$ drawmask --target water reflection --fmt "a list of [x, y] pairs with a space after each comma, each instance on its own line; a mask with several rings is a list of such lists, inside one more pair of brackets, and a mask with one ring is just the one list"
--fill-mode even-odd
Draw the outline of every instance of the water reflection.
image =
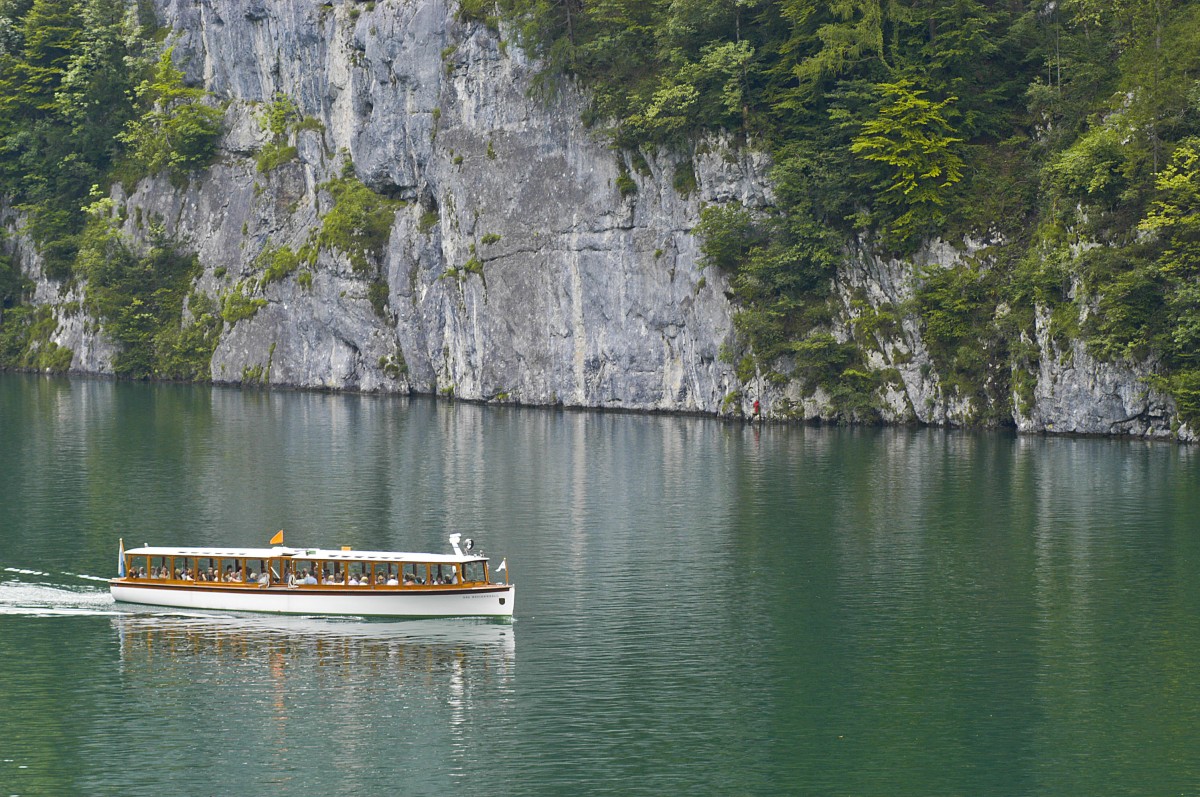
[[[467, 621], [373, 622], [319, 618], [122, 613], [109, 619], [118, 641], [123, 700], [119, 732], [135, 737], [153, 734], [159, 747], [188, 748], [184, 756], [226, 755], [226, 769], [235, 780], [296, 794], [315, 788], [329, 793], [361, 793], [361, 788], [397, 787], [403, 772], [436, 773], [439, 780], [466, 772], [492, 721], [510, 708], [516, 658], [512, 625]], [[255, 762], [272, 773], [266, 782], [247, 762]]]
[[[0, 715], [21, 732], [1, 740], [0, 783], [24, 794], [425, 793], [483, 787], [505, 795], [598, 792], [657, 794], [1192, 794], [1200, 776], [1194, 752], [1200, 740], [1200, 582], [1193, 571], [1200, 558], [1200, 447], [902, 429], [842, 429], [724, 424], [702, 419], [541, 411], [398, 399], [39, 380], [0, 375], [0, 448], [20, 466], [0, 470], [0, 631], [0, 699]], [[437, 621], [405, 623], [119, 611], [86, 575], [111, 572], [118, 529], [137, 542], [242, 543], [282, 526], [325, 543], [388, 549], [440, 550], [448, 531], [464, 531], [510, 564], [521, 589], [514, 626]]]

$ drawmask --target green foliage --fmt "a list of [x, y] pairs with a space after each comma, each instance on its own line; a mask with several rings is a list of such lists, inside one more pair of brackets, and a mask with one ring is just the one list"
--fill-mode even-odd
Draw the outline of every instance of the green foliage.
[[408, 367], [402, 352], [396, 351], [393, 355], [389, 356], [380, 357], [377, 364], [380, 369], [385, 375], [394, 380], [398, 379], [408, 372]]
[[387, 306], [389, 295], [389, 286], [385, 278], [379, 277], [368, 285], [367, 297], [376, 314], [381, 318], [387, 318]]
[[422, 214], [419, 221], [418, 226], [419, 231], [424, 234], [428, 234], [440, 221], [440, 216], [437, 210], [432, 210]]
[[221, 294], [221, 307], [220, 314], [225, 323], [232, 324], [252, 318], [260, 308], [264, 307], [267, 303], [265, 299], [245, 294], [245, 286], [239, 282], [227, 291]]
[[123, 0], [29, 0], [0, 4], [0, 193], [25, 213], [28, 231], [43, 255], [47, 276], [57, 279], [68, 279], [84, 220], [80, 208], [95, 184], [106, 184], [112, 165], [122, 152], [116, 136], [134, 114], [133, 90], [147, 63], [143, 51], [152, 44], [150, 34], [140, 27]]
[[256, 118], [261, 130], [270, 134], [271, 138], [256, 156], [256, 164], [259, 173], [267, 173], [298, 157], [297, 147], [293, 144], [289, 144], [289, 140], [294, 140], [296, 131], [306, 122], [320, 124], [318, 120], [302, 119], [297, 106], [288, 96], [282, 93], [277, 93]]
[[[999, 298], [1003, 292], [1000, 273], [979, 263], [968, 263], [949, 268], [931, 267], [920, 272], [921, 283], [912, 302], [922, 325], [922, 336], [944, 382], [961, 396], [978, 399], [977, 410], [991, 406], [1008, 394], [1007, 390], [996, 391], [994, 387], [1000, 374], [1012, 375], [1005, 361], [1010, 334], [997, 323]], [[1004, 405], [994, 411], [1001, 412], [1008, 408]], [[985, 388], [993, 384], [991, 394]]]
[[36, 308], [18, 307], [9, 310], [0, 315], [0, 368], [10, 368], [57, 372], [69, 371], [73, 356], [72, 350], [58, 345], [51, 338], [60, 326], [52, 308], [43, 305]]
[[114, 224], [110, 200], [100, 200], [89, 207], [89, 220], [83, 234], [75, 270], [87, 282], [86, 309], [100, 320], [107, 334], [122, 347], [113, 362], [114, 373], [135, 378], [208, 379], [210, 360], [222, 326], [210, 298], [195, 294], [188, 300], [190, 323], [183, 323], [185, 298], [202, 268], [194, 255], [181, 254], [163, 235], [155, 233], [152, 248], [142, 255], [131, 248]]
[[621, 172], [618, 176], [616, 182], [616, 186], [621, 197], [626, 197], [636, 195], [638, 188], [635, 180], [626, 172]]
[[[689, 152], [698, 134], [717, 128], [767, 144], [774, 158], [775, 206], [748, 211], [734, 204], [706, 208], [697, 227], [706, 264], [730, 276], [742, 352], [752, 357], [740, 378], [769, 373], [799, 344], [806, 378], [825, 373], [826, 331], [829, 279], [843, 253], [864, 244], [878, 256], [908, 256], [929, 239], [999, 241], [976, 264], [925, 277], [913, 306], [889, 311], [887, 320], [863, 314], [855, 337], [863, 347], [894, 329], [898, 313], [917, 315], [946, 384], [1000, 407], [1014, 371], [1035, 365], [1020, 341], [1034, 339], [1035, 306], [1049, 311], [1055, 341], [1082, 334], [1101, 357], [1159, 356], [1177, 401], [1187, 388], [1192, 352], [1200, 351], [1194, 219], [1199, 217], [1190, 196], [1192, 138], [1200, 134], [1200, 3], [1190, 0], [1108, 4], [1095, 0], [1026, 4], [960, 0], [902, 3], [891, 0], [753, 0], [747, 3], [504, 0], [470, 1], [459, 12], [472, 19], [495, 11], [506, 18], [518, 41], [545, 64], [540, 87], [552, 92], [564, 74], [581, 80], [593, 98], [584, 118], [628, 152], [637, 171], [643, 147]], [[883, 383], [863, 369], [834, 358], [837, 390], [860, 395]], [[1080, 257], [1091, 241], [1115, 251]], [[628, 196], [637, 184], [623, 173], [618, 187]]]
[[281, 92], [277, 92], [270, 102], [265, 105], [261, 113], [257, 115], [256, 119], [261, 130], [270, 134], [273, 141], [284, 141], [287, 137], [300, 122], [301, 118], [298, 107], [287, 95]]
[[1200, 425], [1200, 137], [1189, 137], [1180, 142], [1167, 165], [1155, 180], [1156, 196], [1139, 228], [1153, 236], [1144, 246], [1154, 254], [1153, 260], [1137, 269], [1149, 284], [1142, 292], [1150, 295], [1143, 299], [1144, 310], [1149, 316], [1145, 327], [1157, 333], [1150, 341], [1154, 349], [1163, 352], [1166, 369], [1161, 386], [1175, 397], [1181, 417], [1194, 426]]
[[264, 271], [261, 281], [262, 286], [281, 280], [298, 269], [302, 262], [307, 262], [316, 254], [310, 250], [302, 249], [299, 254], [293, 251], [289, 246], [267, 247], [255, 258], [254, 265]]
[[169, 48], [162, 53], [151, 77], [139, 84], [135, 93], [145, 111], [137, 118], [128, 123], [118, 139], [128, 147], [128, 176], [154, 175], [165, 170], [178, 177], [209, 166], [216, 157], [219, 140], [223, 132], [222, 110], [206, 104], [207, 93], [202, 89], [184, 86], [183, 73], [172, 64], [173, 48]]
[[480, 240], [481, 244], [486, 245], [490, 245], [499, 242], [501, 238], [500, 234], [489, 233], [482, 236]]
[[890, 223], [888, 231], [900, 241], [908, 241], [917, 235], [935, 230], [944, 218], [945, 190], [961, 179], [963, 162], [952, 147], [963, 139], [950, 135], [952, 128], [945, 118], [947, 109], [957, 98], [951, 97], [935, 103], [924, 98], [925, 91], [915, 89], [912, 80], [902, 79], [894, 83], [883, 83], [873, 86], [880, 96], [874, 117], [864, 121], [850, 145], [850, 151], [868, 161], [888, 167], [874, 184], [879, 191], [877, 200], [895, 209], [898, 214]]
[[4, 310], [22, 304], [26, 294], [32, 290], [33, 286], [32, 282], [24, 277], [17, 265], [11, 257], [0, 254], [0, 318], [2, 318]]
[[268, 173], [282, 165], [296, 159], [298, 155], [298, 147], [269, 141], [259, 152], [256, 156], [256, 165], [259, 173]]
[[675, 167], [673, 173], [672, 185], [676, 191], [686, 198], [693, 192], [697, 190], [698, 185], [693, 163], [689, 159], [678, 163]]
[[401, 201], [388, 199], [376, 193], [352, 176], [346, 176], [323, 184], [322, 188], [329, 192], [335, 203], [333, 208], [324, 216], [317, 241], [320, 246], [340, 251], [347, 255], [355, 271], [360, 273], [368, 271], [373, 260], [377, 262], [387, 244], [396, 212], [405, 204]]

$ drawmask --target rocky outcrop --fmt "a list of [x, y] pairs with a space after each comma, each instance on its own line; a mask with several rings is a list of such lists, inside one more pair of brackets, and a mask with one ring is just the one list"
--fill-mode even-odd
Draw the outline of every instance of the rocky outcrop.
[[[700, 270], [692, 230], [701, 202], [734, 198], [756, 204], [766, 200], [763, 156], [711, 143], [695, 157], [697, 188], [685, 197], [670, 187], [676, 158], [650, 156], [641, 174], [579, 123], [581, 98], [566, 85], [549, 102], [530, 96], [533, 64], [483, 24], [458, 22], [450, 5], [436, 2], [325, 3], [221, 1], [164, 3], [159, 12], [177, 33], [176, 56], [192, 78], [231, 103], [226, 160], [180, 191], [164, 180], [143, 181], [124, 200], [147, 217], [162, 218], [170, 234], [198, 252], [206, 270], [197, 287], [215, 297], [232, 282], [255, 277], [254, 257], [267, 246], [300, 246], [313, 231], [330, 199], [320, 187], [351, 161], [357, 177], [378, 193], [409, 203], [398, 212], [375, 277], [365, 278], [335, 249], [322, 249], [308, 286], [291, 277], [265, 286], [266, 307], [225, 331], [212, 362], [213, 379], [238, 381], [251, 372], [277, 384], [374, 390], [409, 390], [543, 404], [716, 412], [733, 383], [730, 367], [718, 361], [718, 349], [731, 333], [731, 311], [721, 276]], [[265, 143], [254, 113], [279, 93], [324, 127], [298, 133], [298, 159], [266, 174], [257, 173], [251, 154]], [[368, 299], [372, 279], [387, 283], [387, 300], [380, 313]], [[636, 192], [618, 190], [621, 175], [633, 180]]]
[[[770, 203], [767, 156], [717, 140], [698, 142], [691, 154], [617, 153], [579, 121], [584, 99], [573, 84], [540, 94], [531, 91], [536, 64], [483, 23], [458, 20], [452, 0], [343, 0], [156, 0], [161, 21], [174, 30], [175, 59], [191, 80], [227, 103], [222, 160], [182, 186], [158, 176], [114, 191], [128, 237], [145, 241], [152, 222], [199, 257], [204, 269], [194, 289], [218, 300], [236, 290], [266, 301], [254, 314], [226, 324], [212, 360], [211, 377], [218, 382], [256, 381], [301, 387], [439, 393], [473, 399], [708, 413], [746, 412], [757, 397], [770, 417], [828, 417], [829, 397], [804, 391], [799, 384], [742, 383], [719, 352], [733, 341], [733, 310], [725, 277], [702, 268], [693, 229], [703, 202]], [[1141, 371], [1093, 362], [1081, 347], [1042, 358], [1032, 405], [1019, 407], [1014, 420], [1021, 430], [1172, 436], [1172, 406], [1140, 385]], [[282, 245], [297, 251], [312, 241], [332, 203], [328, 184], [349, 165], [363, 184], [397, 204], [387, 244], [364, 269], [336, 247], [321, 246], [310, 268], [265, 281], [259, 254]], [[979, 409], [941, 386], [914, 319], [877, 336], [872, 365], [893, 375], [883, 390], [885, 420], [939, 424], [966, 424]], [[903, 306], [914, 294], [913, 262], [882, 260], [863, 247], [850, 251], [834, 288], [842, 309], [835, 331], [843, 341], [863, 309]], [[310, 122], [294, 133], [296, 157], [263, 173], [254, 157], [269, 141], [257, 118], [266, 102], [286, 95]], [[75, 350], [75, 370], [110, 371], [114, 349], [86, 316], [61, 312], [57, 342]], [[937, 243], [917, 255], [919, 265], [950, 267], [965, 253]], [[42, 280], [35, 301], [78, 308], [80, 298]], [[13, 238], [27, 274], [40, 272], [31, 246]], [[690, 162], [696, 186], [681, 194], [672, 177]], [[1050, 352], [1054, 343], [1039, 332], [1038, 345]]]

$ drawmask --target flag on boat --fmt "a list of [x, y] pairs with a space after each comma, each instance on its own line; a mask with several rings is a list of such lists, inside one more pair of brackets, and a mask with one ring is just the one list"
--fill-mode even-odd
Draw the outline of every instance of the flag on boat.
[[123, 543], [123, 538], [121, 538], [119, 542], [118, 573], [118, 578], [124, 578], [126, 574], [124, 555], [125, 555]]
[[506, 563], [506, 558], [496, 567], [496, 572], [505, 571], [507, 570]]
[[282, 529], [271, 538], [270, 543], [272, 545], [279, 545], [283, 544], [284, 534]]

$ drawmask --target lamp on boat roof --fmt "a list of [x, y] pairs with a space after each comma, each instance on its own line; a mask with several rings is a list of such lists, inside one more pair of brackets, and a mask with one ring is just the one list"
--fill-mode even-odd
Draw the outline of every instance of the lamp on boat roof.
[[465, 551], [470, 552], [474, 547], [474, 542], [472, 538], [468, 538], [465, 540], [464, 547]]
[[448, 540], [452, 547], [455, 555], [460, 556], [464, 555], [459, 545], [462, 535], [459, 533], [454, 533], [449, 536]]

